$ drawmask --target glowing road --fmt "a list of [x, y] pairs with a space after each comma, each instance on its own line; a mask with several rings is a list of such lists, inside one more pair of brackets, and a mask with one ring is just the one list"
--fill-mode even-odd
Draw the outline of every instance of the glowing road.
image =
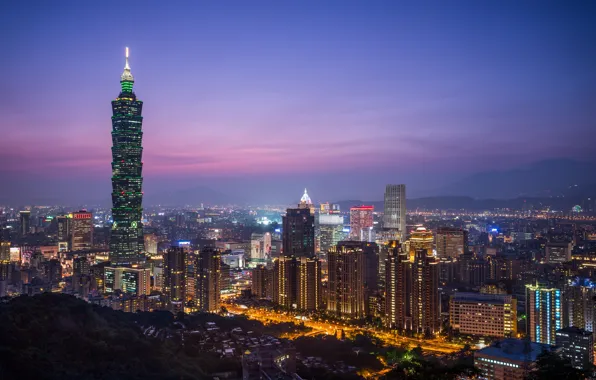
[[382, 341], [385, 345], [392, 346], [398, 346], [403, 344], [407, 344], [412, 347], [420, 345], [424, 351], [435, 353], [446, 354], [452, 353], [462, 349], [463, 345], [444, 342], [437, 339], [431, 340], [424, 340], [400, 336], [369, 328], [356, 327], [332, 321], [327, 321], [299, 320], [294, 316], [267, 310], [239, 307], [241, 306], [230, 304], [222, 304], [231, 314], [242, 314], [251, 319], [257, 320], [264, 324], [273, 323], [302, 323], [313, 330], [307, 333], [299, 333], [291, 335], [285, 335], [284, 338], [294, 339], [300, 336], [313, 336], [323, 334], [331, 335], [335, 334], [339, 331], [343, 330], [348, 337], [356, 335], [360, 333], [368, 333]]

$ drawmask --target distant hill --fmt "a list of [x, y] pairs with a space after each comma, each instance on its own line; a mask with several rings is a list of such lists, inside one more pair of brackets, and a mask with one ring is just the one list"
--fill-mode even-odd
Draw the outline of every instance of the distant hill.
[[569, 186], [585, 184], [595, 181], [593, 176], [596, 171], [596, 163], [582, 162], [569, 159], [553, 159], [538, 162], [529, 166], [505, 171], [490, 171], [477, 173], [440, 189], [437, 193], [442, 196], [467, 196], [480, 199], [512, 199], [520, 197], [554, 197], [562, 195]]

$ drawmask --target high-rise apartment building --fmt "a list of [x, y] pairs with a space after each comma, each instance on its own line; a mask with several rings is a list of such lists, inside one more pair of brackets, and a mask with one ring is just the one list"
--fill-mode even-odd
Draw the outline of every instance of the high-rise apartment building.
[[438, 333], [440, 329], [440, 311], [439, 282], [439, 267], [438, 262], [432, 253], [432, 249], [413, 249], [416, 245], [410, 245], [410, 257], [413, 257], [411, 269], [412, 269], [411, 301], [412, 319], [412, 330], [419, 333], [423, 333], [429, 335]]
[[187, 290], [186, 281], [187, 259], [187, 252], [183, 247], [171, 246], [163, 255], [163, 283], [162, 288], [171, 310], [177, 311], [184, 311], [184, 305], [187, 299], [186, 294]]
[[93, 222], [92, 213], [84, 210], [72, 213], [71, 243], [70, 247], [72, 251], [90, 250], [93, 246]]
[[560, 348], [560, 353], [562, 357], [567, 359], [571, 362], [573, 367], [582, 370], [589, 371], [594, 363], [594, 337], [592, 331], [587, 331], [577, 327], [567, 327], [556, 331], [556, 346]]
[[589, 279], [581, 278], [577, 278], [569, 281], [564, 290], [564, 304], [563, 309], [566, 314], [565, 319], [566, 325], [578, 327], [596, 333], [596, 284]]
[[321, 309], [322, 303], [321, 276], [321, 263], [318, 258], [301, 257], [296, 259], [296, 267], [297, 273], [296, 277], [297, 283], [297, 298], [296, 302], [298, 310], [309, 311], [317, 311]]
[[287, 256], [302, 257], [314, 257], [315, 253], [315, 226], [314, 207], [310, 198], [305, 189], [305, 192], [297, 208], [289, 208], [283, 218], [283, 243], [283, 255]]
[[30, 211], [20, 211], [20, 228], [21, 236], [29, 235], [31, 226], [30, 223]]
[[385, 248], [387, 249], [387, 257], [385, 261], [385, 310], [386, 326], [393, 329], [406, 330], [411, 324], [411, 267], [410, 257], [408, 252], [402, 250], [403, 245], [398, 240], [394, 240], [388, 242]]
[[342, 244], [347, 242], [341, 242], [336, 246], [331, 248], [328, 253], [328, 287], [327, 310], [330, 313], [342, 318], [359, 319], [366, 317], [367, 296], [366, 298], [365, 281], [366, 265], [363, 250], [357, 245]]
[[265, 265], [257, 265], [251, 272], [252, 277], [251, 290], [253, 296], [260, 299], [267, 298], [271, 296], [269, 290], [270, 286], [269, 282], [270, 278], [269, 273], [270, 272]]
[[143, 261], [144, 253], [144, 244], [142, 220], [142, 135], [142, 110], [143, 102], [137, 99], [133, 89], [134, 79], [131, 72], [128, 60], [128, 49], [127, 47], [125, 68], [121, 78], [121, 91], [117, 99], [112, 102], [112, 143], [112, 216], [113, 220], [110, 244], [110, 262], [114, 265], [123, 265], [136, 264]]
[[562, 293], [560, 289], [536, 283], [536, 285], [526, 285], [526, 305], [527, 331], [529, 334], [532, 342], [542, 343], [551, 345], [555, 344], [556, 331], [563, 327]]
[[359, 241], [363, 240], [363, 236], [367, 242], [369, 240], [365, 238], [368, 237], [373, 227], [373, 218], [374, 206], [368, 206], [364, 205], [360, 206], [357, 206], [350, 208], [350, 240]]
[[205, 247], [199, 251], [196, 260], [196, 271], [197, 275], [196, 282], [196, 302], [198, 310], [209, 312], [218, 312], [220, 309], [220, 302], [221, 252], [217, 249], [213, 247]]
[[473, 335], [485, 337], [513, 337], [517, 332], [517, 301], [513, 296], [500, 294], [488, 294], [459, 292], [451, 296], [449, 310], [450, 326], [461, 333], [467, 335]]
[[297, 268], [296, 258], [288, 256], [281, 256], [274, 261], [273, 278], [273, 302], [287, 309], [297, 308], [297, 277], [298, 273]]
[[436, 240], [436, 245], [437, 257], [440, 259], [444, 259], [449, 258], [456, 259], [465, 252], [467, 251], [467, 231], [459, 228], [443, 227], [437, 229]]
[[387, 240], [397, 240], [404, 241], [406, 237], [406, 187], [404, 184], [394, 185], [391, 184], [386, 186], [384, 197], [384, 205], [383, 230]]

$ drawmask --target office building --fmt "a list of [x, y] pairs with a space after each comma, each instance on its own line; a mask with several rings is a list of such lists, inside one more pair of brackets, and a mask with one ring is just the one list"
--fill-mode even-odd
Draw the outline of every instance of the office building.
[[474, 365], [481, 373], [481, 378], [488, 380], [524, 380], [539, 356], [545, 351], [549, 351], [552, 347], [546, 344], [535, 343], [524, 340], [509, 338], [493, 343], [491, 346], [483, 348], [474, 352]]
[[92, 213], [84, 210], [72, 213], [71, 243], [70, 247], [72, 251], [86, 251], [93, 248], [93, 222]]
[[360, 319], [366, 317], [367, 296], [366, 298], [365, 282], [366, 264], [363, 250], [359, 246], [351, 244], [343, 244], [349, 242], [341, 242], [336, 246], [331, 248], [328, 253], [328, 286], [327, 309], [329, 313], [339, 317], [351, 319]]
[[251, 250], [250, 257], [252, 266], [260, 264], [264, 264], [271, 259], [272, 238], [271, 233], [268, 232], [263, 234], [253, 233], [251, 236]]
[[563, 309], [567, 315], [565, 325], [573, 326], [590, 331], [595, 332], [596, 314], [596, 284], [588, 279], [582, 278], [575, 278], [568, 283], [565, 287], [564, 298], [564, 305]]
[[297, 208], [289, 208], [283, 218], [283, 236], [283, 256], [306, 257], [314, 257], [315, 253], [315, 225], [314, 208], [310, 198], [305, 189], [305, 192]]
[[152, 233], [149, 233], [144, 235], [144, 243], [145, 251], [148, 256], [152, 256], [157, 255], [158, 251], [158, 240], [156, 235]]
[[142, 110], [143, 102], [137, 99], [133, 89], [134, 79], [131, 72], [128, 60], [128, 49], [127, 47], [125, 68], [121, 78], [121, 91], [117, 99], [112, 101], [112, 143], [112, 215], [113, 221], [110, 242], [110, 262], [114, 265], [127, 265], [141, 263], [144, 258], [144, 242], [142, 220], [142, 135]]
[[342, 215], [329, 213], [330, 214], [319, 214], [318, 217], [319, 239], [319, 248], [320, 252], [327, 252], [332, 247], [336, 245], [339, 241], [343, 240], [344, 233], [343, 232], [344, 217]]
[[513, 337], [517, 332], [517, 301], [512, 295], [489, 294], [458, 292], [450, 298], [449, 315], [450, 325], [454, 330], [458, 331], [462, 334], [486, 337]]
[[199, 311], [212, 312], [219, 312], [220, 308], [221, 264], [221, 253], [217, 248], [207, 246], [201, 249], [196, 257], [196, 304]]
[[183, 247], [175, 246], [171, 246], [163, 255], [163, 292], [169, 305], [170, 309], [176, 312], [184, 310], [184, 306], [187, 299], [187, 286], [186, 281], [187, 259], [187, 252]]
[[106, 266], [104, 269], [104, 285], [105, 293], [109, 294], [114, 293], [118, 290], [138, 296], [150, 294], [150, 285], [151, 271], [149, 268], [135, 267], [120, 267]]
[[31, 226], [30, 223], [30, 211], [20, 211], [20, 228], [21, 236], [29, 235]]
[[390, 185], [392, 184], [386, 186], [384, 197], [383, 231], [384, 231], [387, 240], [396, 240], [405, 241], [406, 235], [406, 187], [404, 184], [396, 185]]
[[361, 241], [363, 236], [367, 242], [370, 236], [373, 226], [373, 218], [374, 206], [369, 206], [363, 205], [350, 208], [350, 234], [349, 236], [350, 240]]
[[556, 331], [556, 345], [560, 350], [561, 356], [569, 360], [574, 368], [589, 371], [594, 361], [594, 340], [593, 333], [577, 327], [567, 327]]
[[550, 264], [554, 264], [566, 262], [571, 261], [571, 254], [573, 247], [573, 242], [547, 242], [545, 248], [545, 254], [546, 262]]
[[56, 217], [57, 225], [57, 237], [58, 243], [69, 243], [71, 239], [71, 220], [70, 216], [66, 215], [60, 215]]
[[555, 345], [555, 332], [563, 327], [562, 293], [560, 289], [536, 283], [536, 285], [526, 285], [526, 304], [527, 332], [530, 336], [532, 342], [542, 343], [551, 345]]
[[456, 259], [461, 255], [467, 251], [467, 231], [459, 228], [441, 227], [437, 229], [436, 240], [436, 245], [437, 257], [440, 259]]

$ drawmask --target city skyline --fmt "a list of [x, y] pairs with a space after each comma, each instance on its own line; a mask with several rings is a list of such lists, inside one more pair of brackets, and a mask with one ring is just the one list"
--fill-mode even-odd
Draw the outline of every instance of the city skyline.
[[[143, 99], [151, 105], [146, 118], [145, 160], [148, 196], [201, 186], [241, 201], [291, 201], [294, 188], [309, 187], [317, 201], [349, 199], [382, 200], [378, 187], [387, 183], [406, 183], [413, 197], [439, 193], [443, 187], [476, 172], [512, 169], [546, 159], [565, 158], [593, 162], [592, 91], [596, 77], [592, 64], [596, 58], [589, 46], [596, 29], [590, 22], [595, 7], [591, 4], [564, 6], [548, 2], [539, 8], [529, 3], [474, 4], [464, 1], [427, 10], [418, 6], [381, 2], [365, 5], [358, 2], [282, 4], [259, 2], [232, 12], [218, 5], [196, 4], [178, 15], [175, 26], [171, 20], [158, 25], [152, 21], [179, 8], [163, 4], [140, 12], [144, 17], [133, 17], [130, 33], [121, 35], [100, 20], [109, 13], [113, 22], [121, 22], [139, 9], [132, 3], [107, 3], [100, 9], [90, 5], [40, 7], [26, 10], [33, 27], [13, 34], [14, 38], [2, 40], [6, 50], [13, 52], [0, 68], [15, 75], [5, 78], [1, 99], [2, 115], [1, 173], [8, 183], [1, 197], [13, 202], [28, 197], [80, 202], [106, 201], [109, 154], [106, 98], [113, 98], [113, 73], [121, 70], [121, 52], [126, 45], [133, 49], [136, 75], [142, 78]], [[347, 177], [357, 171], [365, 180], [346, 191]], [[4, 21], [9, 31], [19, 28], [19, 16]], [[25, 9], [14, 3], [10, 13], [24, 17]], [[35, 102], [35, 114], [25, 107]]]

